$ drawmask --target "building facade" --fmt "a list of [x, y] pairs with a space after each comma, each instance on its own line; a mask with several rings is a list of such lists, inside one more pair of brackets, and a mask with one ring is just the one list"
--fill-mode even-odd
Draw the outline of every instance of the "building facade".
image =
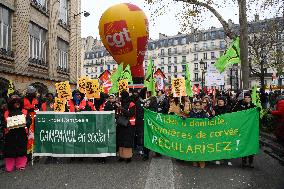
[[16, 1], [10, 0], [0, 0], [0, 7], [0, 71], [1, 89], [7, 88], [7, 84], [11, 79], [16, 89], [22, 92], [26, 89], [28, 85], [32, 85], [36, 87], [40, 93], [44, 94], [48, 91], [55, 92], [55, 83], [68, 80], [72, 86], [76, 86], [77, 79], [80, 75], [81, 49], [81, 28], [80, 7], [80, 0], [20, 0]]
[[[211, 27], [210, 29], [198, 31], [193, 29], [191, 33], [187, 35], [183, 34], [179, 34], [174, 36], [167, 36], [159, 33], [159, 39], [155, 40], [150, 39], [148, 43], [148, 48], [145, 54], [145, 58], [143, 66], [146, 74], [149, 58], [153, 61], [155, 66], [163, 71], [166, 77], [166, 82], [171, 83], [171, 78], [183, 77], [185, 76], [186, 64], [188, 64], [191, 75], [192, 84], [202, 86], [208, 86], [207, 76], [216, 71], [214, 71], [214, 65], [219, 57], [223, 54], [231, 40], [225, 36], [223, 28], [219, 28]], [[96, 79], [105, 69], [111, 71], [116, 68], [116, 63], [100, 42], [96, 38], [89, 45], [93, 44], [93, 47], [86, 50], [82, 56], [85, 56], [83, 65], [82, 74]], [[218, 76], [223, 79], [223, 85], [213, 85], [220, 89], [229, 89], [238, 90], [241, 86], [241, 76], [240, 65], [231, 65], [223, 74]], [[249, 29], [250, 35], [260, 31], [252, 29], [253, 28], [261, 27], [266, 20], [262, 21], [256, 20], [253, 22], [249, 23]], [[265, 76], [265, 84], [270, 85], [272, 81], [272, 76], [275, 71], [274, 69], [267, 69]], [[260, 79], [251, 74], [250, 86], [259, 85], [259, 80]], [[239, 26], [229, 21], [230, 26], [237, 34], [239, 30]], [[209, 87], [213, 87], [212, 83]]]

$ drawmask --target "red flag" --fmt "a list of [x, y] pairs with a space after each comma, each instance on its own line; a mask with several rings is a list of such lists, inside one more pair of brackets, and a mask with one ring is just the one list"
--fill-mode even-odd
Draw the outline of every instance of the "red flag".
[[104, 93], [108, 93], [110, 88], [111, 88], [112, 84], [110, 80], [111, 73], [107, 70], [105, 70], [99, 77], [100, 81], [102, 81], [102, 84], [104, 89]]

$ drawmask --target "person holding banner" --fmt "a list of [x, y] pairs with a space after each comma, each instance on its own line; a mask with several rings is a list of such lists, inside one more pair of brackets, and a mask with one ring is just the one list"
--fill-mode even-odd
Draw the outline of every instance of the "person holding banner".
[[119, 161], [126, 161], [126, 163], [130, 163], [132, 159], [132, 155], [133, 155], [132, 151], [134, 139], [134, 130], [136, 115], [135, 117], [136, 108], [134, 102], [130, 101], [129, 93], [127, 91], [123, 90], [121, 93], [121, 104], [117, 109], [118, 116], [117, 121], [117, 145], [119, 149]]
[[169, 108], [170, 107], [168, 98], [166, 96], [163, 90], [158, 90], [157, 95], [157, 101], [158, 105], [157, 110], [158, 113], [168, 114]]
[[83, 100], [85, 95], [78, 90], [74, 90], [72, 93], [73, 99], [68, 100], [69, 112], [73, 112], [88, 111], [95, 111], [93, 103], [90, 101]]
[[188, 96], [183, 96], [181, 99], [181, 106], [182, 114], [185, 116], [187, 116], [191, 110], [191, 104], [190, 100]]
[[[230, 107], [228, 106], [226, 102], [226, 98], [221, 96], [217, 98], [217, 105], [213, 108], [212, 115], [214, 116], [218, 116], [226, 113], [230, 113], [231, 111], [230, 112]], [[231, 160], [227, 160], [225, 161], [224, 161], [225, 163], [226, 161], [229, 166], [232, 166]], [[216, 163], [216, 165], [220, 165], [222, 161], [218, 160], [214, 163]]]
[[180, 106], [179, 97], [176, 97], [170, 96], [170, 107], [168, 113], [173, 115], [175, 114], [179, 116], [182, 116], [182, 111]]
[[[245, 110], [257, 107], [252, 103], [252, 98], [250, 92], [246, 91], [248, 92], [244, 92], [243, 95], [244, 99], [238, 103], [236, 107], [235, 106], [234, 110], [239, 111]], [[252, 155], [244, 157], [242, 159], [242, 168], [248, 167], [250, 168], [254, 168], [253, 164], [254, 156], [255, 155]]]
[[[31, 120], [29, 116], [27, 111], [23, 108], [23, 102], [20, 96], [16, 95], [12, 95], [8, 102], [8, 109], [4, 114], [4, 118], [7, 124], [7, 126], [5, 129], [4, 153], [4, 159], [6, 170], [7, 172], [11, 172], [13, 171], [15, 167], [19, 170], [24, 170], [26, 166], [27, 162], [27, 145], [28, 139], [27, 135], [28, 129], [31, 124]], [[26, 119], [26, 123], [24, 128], [22, 125], [17, 128], [8, 128], [8, 120], [9, 118], [14, 116], [18, 116], [19, 115], [25, 115]]]
[[[202, 103], [199, 101], [195, 101], [194, 104], [194, 108], [190, 111], [189, 116], [189, 118], [208, 118], [208, 114], [203, 109]], [[198, 166], [198, 163], [199, 163], [200, 168], [204, 168], [205, 167], [205, 163], [204, 161], [200, 161], [200, 162], [197, 163], [197, 162], [193, 162], [193, 166], [196, 167]]]

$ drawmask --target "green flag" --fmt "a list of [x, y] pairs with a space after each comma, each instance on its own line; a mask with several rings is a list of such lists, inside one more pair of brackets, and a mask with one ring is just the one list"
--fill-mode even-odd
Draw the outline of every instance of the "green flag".
[[264, 114], [261, 103], [259, 95], [259, 93], [257, 93], [257, 88], [255, 85], [252, 90], [252, 96], [251, 94], [252, 99], [252, 103], [257, 107], [260, 108], [260, 117], [262, 118]]
[[127, 79], [128, 81], [128, 83], [133, 84], [132, 76], [131, 73], [130, 66], [129, 63], [122, 73], [121, 79]]
[[186, 89], [186, 93], [189, 97], [193, 97], [192, 86], [191, 88], [190, 74], [188, 64], [186, 64], [186, 68], [185, 79]]
[[231, 64], [235, 64], [240, 62], [240, 40], [238, 36], [234, 42], [227, 48], [225, 52], [217, 61], [215, 65], [215, 66], [219, 72], [223, 73], [225, 69]]
[[118, 67], [113, 74], [111, 74], [110, 80], [112, 84], [111, 90], [110, 88], [109, 92], [112, 93], [117, 93], [119, 91], [118, 84], [120, 78], [123, 72], [123, 63], [120, 63]]
[[155, 84], [154, 73], [154, 67], [153, 69], [154, 65], [152, 59], [150, 59], [149, 62], [147, 69], [147, 70], [144, 82], [144, 86], [147, 87], [147, 90], [152, 92], [152, 95], [155, 96], [156, 96]]

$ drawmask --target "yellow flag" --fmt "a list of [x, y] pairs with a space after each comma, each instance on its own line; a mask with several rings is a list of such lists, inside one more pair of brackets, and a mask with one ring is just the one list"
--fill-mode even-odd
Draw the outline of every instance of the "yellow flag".
[[54, 106], [54, 111], [57, 112], [65, 112], [65, 108], [66, 100], [64, 99], [62, 99], [55, 97]]
[[9, 97], [10, 94], [14, 93], [14, 86], [12, 80], [9, 80], [9, 83], [7, 96]]
[[126, 79], [122, 79], [124, 80], [120, 80], [119, 83], [119, 93], [120, 95], [122, 91], [125, 90], [128, 92], [129, 91], [128, 84], [128, 80]]
[[65, 82], [56, 83], [55, 85], [56, 87], [56, 91], [58, 95], [58, 98], [68, 100], [72, 99], [71, 87], [70, 86], [69, 81], [65, 81]]
[[172, 81], [172, 92], [174, 97], [179, 97], [186, 96], [185, 83], [185, 79], [183, 78], [174, 78]]

